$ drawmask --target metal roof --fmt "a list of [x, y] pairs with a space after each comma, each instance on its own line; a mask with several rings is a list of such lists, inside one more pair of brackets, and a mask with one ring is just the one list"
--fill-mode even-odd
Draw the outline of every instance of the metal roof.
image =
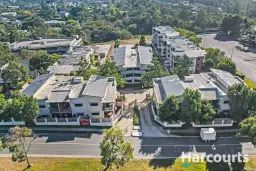
[[93, 75], [91, 75], [84, 90], [83, 89], [82, 95], [86, 96], [103, 97], [104, 97], [108, 81], [108, 78], [103, 76]]
[[185, 90], [183, 85], [182, 84], [182, 83], [177, 75], [170, 75], [172, 76], [168, 76], [160, 78], [162, 86], [164, 90], [165, 94], [165, 96], [173, 95], [175, 96], [179, 96], [183, 95], [184, 91]]
[[151, 47], [139, 46], [138, 45], [138, 50], [139, 60], [140, 64], [148, 65], [151, 64], [153, 53], [152, 54], [152, 49]]
[[46, 74], [38, 76], [33, 82], [28, 85], [28, 87], [26, 87], [23, 91], [22, 89], [21, 94], [27, 95], [29, 96], [33, 96], [40, 87], [50, 78], [55, 74], [53, 73], [49, 73], [51, 74]]

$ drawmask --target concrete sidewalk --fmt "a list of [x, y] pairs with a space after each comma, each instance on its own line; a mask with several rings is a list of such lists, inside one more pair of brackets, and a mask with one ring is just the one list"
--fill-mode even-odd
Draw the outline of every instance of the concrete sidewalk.
[[[98, 128], [80, 128], [64, 127], [27, 127], [33, 130], [33, 132], [40, 133], [52, 133], [61, 132], [65, 133], [69, 132], [76, 133], [74, 132], [79, 133], [102, 133], [104, 129]], [[6, 126], [4, 127], [0, 127], [0, 132], [3, 133], [7, 133], [10, 127], [6, 127]]]

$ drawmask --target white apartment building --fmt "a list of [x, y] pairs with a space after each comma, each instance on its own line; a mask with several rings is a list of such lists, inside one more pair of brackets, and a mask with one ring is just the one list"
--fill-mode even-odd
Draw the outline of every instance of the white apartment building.
[[41, 118], [73, 118], [82, 117], [94, 119], [105, 119], [106, 122], [110, 120], [115, 115], [116, 109], [115, 105], [116, 93], [116, 83], [115, 78], [92, 75], [86, 83], [81, 77], [57, 75], [52, 73], [38, 76], [32, 83], [25, 85], [21, 91], [21, 94], [32, 96], [38, 100]]
[[243, 81], [239, 78], [232, 75], [228, 72], [216, 69], [211, 69], [211, 72], [196, 74], [192, 74], [189, 76], [185, 77], [184, 81], [180, 80], [177, 75], [173, 75], [155, 79], [153, 80], [154, 90], [154, 104], [158, 107], [168, 96], [173, 95], [178, 98], [180, 103], [183, 101], [183, 94], [186, 88], [189, 88], [195, 90], [199, 90], [201, 94], [201, 98], [209, 100], [212, 104], [216, 110], [217, 114], [228, 114], [229, 110], [230, 110], [228, 97], [227, 96], [228, 87], [237, 84], [243, 84]]
[[157, 53], [159, 57], [162, 61], [167, 69], [171, 70], [175, 67], [179, 60], [181, 58], [185, 55], [186, 55], [191, 59], [193, 63], [191, 67], [191, 71], [194, 73], [199, 73], [201, 70], [206, 52], [195, 45], [195, 44], [184, 37], [180, 37], [180, 34], [172, 28], [168, 26], [161, 26], [157, 27], [153, 27], [153, 37], [152, 42], [154, 49]]
[[114, 48], [113, 60], [118, 68], [120, 72], [121, 76], [122, 74], [125, 80], [126, 80], [127, 84], [131, 84], [140, 83], [141, 78], [148, 66], [152, 65], [151, 61], [152, 61], [153, 56], [152, 49], [151, 47], [139, 46], [136, 48], [132, 45], [122, 45], [118, 48]]

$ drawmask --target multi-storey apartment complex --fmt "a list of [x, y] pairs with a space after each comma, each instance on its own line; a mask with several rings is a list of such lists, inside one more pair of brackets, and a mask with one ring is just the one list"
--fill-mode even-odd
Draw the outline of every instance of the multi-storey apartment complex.
[[91, 118], [104, 119], [108, 119], [112, 118], [115, 114], [116, 84], [115, 78], [92, 75], [86, 83], [81, 77], [69, 76], [60, 76], [53, 74], [45, 74], [37, 77], [32, 83], [25, 85], [23, 89], [21, 90], [21, 94], [32, 96], [38, 100], [39, 107], [40, 111], [40, 116], [46, 118], [68, 118], [81, 116]]
[[162, 61], [167, 69], [171, 70], [175, 67], [179, 60], [181, 58], [185, 55], [189, 57], [193, 63], [191, 67], [191, 72], [196, 73], [200, 72], [203, 64], [204, 59], [206, 52], [195, 45], [195, 44], [184, 37], [181, 37], [179, 33], [172, 28], [168, 26], [160, 26], [158, 27], [153, 27], [153, 37], [152, 42], [154, 49], [157, 53], [159, 57]]
[[173, 95], [179, 99], [179, 103], [183, 101], [183, 94], [186, 88], [189, 88], [195, 90], [199, 90], [201, 94], [201, 98], [211, 101], [216, 110], [220, 114], [227, 114], [230, 109], [229, 105], [229, 101], [227, 95], [228, 87], [235, 84], [243, 84], [243, 81], [237, 77], [235, 77], [228, 72], [220, 70], [215, 69], [211, 69], [211, 72], [196, 74], [192, 74], [189, 76], [187, 76], [182, 82], [177, 75], [173, 75], [155, 79], [153, 80], [154, 90], [154, 101], [157, 108], [168, 96]]
[[138, 46], [137, 48], [132, 45], [122, 45], [118, 48], [115, 48], [113, 56], [113, 59], [120, 72], [120, 73], [125, 79], [128, 84], [140, 83], [141, 77], [144, 73], [148, 66], [152, 64], [151, 61], [153, 56], [152, 49], [151, 47]]

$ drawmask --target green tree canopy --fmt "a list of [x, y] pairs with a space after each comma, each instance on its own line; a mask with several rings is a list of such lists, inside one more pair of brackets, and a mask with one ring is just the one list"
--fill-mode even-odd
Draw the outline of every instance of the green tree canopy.
[[194, 90], [187, 88], [186, 88], [184, 93], [183, 95], [183, 99], [184, 99], [181, 105], [181, 117], [183, 122], [189, 123], [198, 121], [199, 117], [201, 114], [201, 108], [202, 110], [201, 103], [201, 95], [199, 91], [198, 90]]
[[13, 118], [18, 121], [23, 121], [26, 123], [31, 123], [35, 117], [36, 118], [39, 114], [39, 108], [37, 100], [30, 96], [20, 95], [14, 95], [11, 100], [7, 102], [3, 110], [0, 115], [0, 120], [9, 121]]
[[211, 103], [207, 100], [203, 99], [201, 101], [201, 111], [199, 116], [198, 119], [200, 122], [201, 123], [205, 123], [205, 122], [214, 120], [215, 116], [216, 116], [216, 112], [213, 107]]
[[105, 61], [107, 62], [99, 67], [99, 71], [100, 75], [108, 77], [115, 77], [116, 79], [117, 85], [122, 88], [124, 87], [126, 82], [125, 81], [123, 77], [119, 72], [118, 68], [115, 65], [115, 63], [109, 61]]
[[103, 170], [107, 170], [110, 168], [114, 165], [118, 168], [118, 167], [123, 166], [126, 162], [130, 161], [133, 157], [133, 153], [134, 149], [132, 147], [131, 143], [125, 142], [124, 141], [123, 135], [121, 130], [118, 128], [112, 127], [114, 128], [106, 129], [104, 131], [104, 136], [102, 141], [100, 144], [101, 154], [102, 158], [101, 159], [101, 163], [105, 165], [105, 169]]
[[255, 115], [256, 111], [255, 107], [256, 97], [256, 90], [254, 89], [250, 89], [247, 85], [241, 84], [236, 84], [228, 88], [228, 92], [227, 93], [229, 99], [230, 111], [231, 115], [235, 121], [240, 121], [250, 116]]
[[179, 109], [179, 103], [178, 99], [174, 96], [169, 96], [169, 98], [168, 96], [160, 106], [159, 109], [159, 116], [162, 121], [165, 121], [171, 123], [173, 121], [178, 121], [182, 118], [181, 117]]
[[3, 69], [1, 75], [2, 78], [5, 84], [5, 86], [8, 90], [10, 84], [12, 88], [16, 88], [18, 83], [18, 82], [22, 81], [26, 81], [28, 78], [28, 73], [29, 75], [28, 68], [15, 61], [11, 61], [13, 62], [9, 62], [8, 66]]
[[160, 62], [157, 58], [154, 57], [151, 63], [152, 63], [152, 64], [143, 75], [141, 79], [141, 81], [144, 87], [152, 87], [153, 85], [152, 81], [153, 81], [154, 78], [158, 78], [170, 75], [170, 73], [164, 69]]
[[120, 40], [118, 39], [116, 40], [115, 41], [114, 48], [118, 48], [120, 44]]
[[31, 166], [28, 158], [28, 153], [30, 149], [32, 143], [36, 136], [32, 133], [32, 130], [25, 127], [20, 127], [16, 126], [9, 129], [9, 133], [7, 142], [7, 146], [9, 150], [9, 151], [13, 153], [12, 158], [13, 161], [17, 162], [21, 162], [26, 160], [27, 164], [27, 168], [29, 168]]
[[191, 68], [193, 62], [192, 61], [189, 57], [185, 55], [185, 56], [179, 59], [177, 64], [172, 71], [173, 74], [177, 74], [179, 77], [179, 78], [183, 79], [186, 76], [190, 76], [188, 75], [192, 73]]
[[229, 58], [226, 57], [222, 59], [218, 65], [218, 69], [219, 69], [230, 72], [231, 74], [235, 74], [236, 72], [236, 64]]
[[242, 121], [239, 125], [241, 127], [240, 130], [237, 135], [240, 136], [248, 136], [250, 139], [253, 145], [256, 146], [256, 116], [252, 117], [250, 117]]
[[146, 46], [147, 45], [146, 42], [145, 36], [141, 36], [140, 38], [139, 45], [142, 46]]

